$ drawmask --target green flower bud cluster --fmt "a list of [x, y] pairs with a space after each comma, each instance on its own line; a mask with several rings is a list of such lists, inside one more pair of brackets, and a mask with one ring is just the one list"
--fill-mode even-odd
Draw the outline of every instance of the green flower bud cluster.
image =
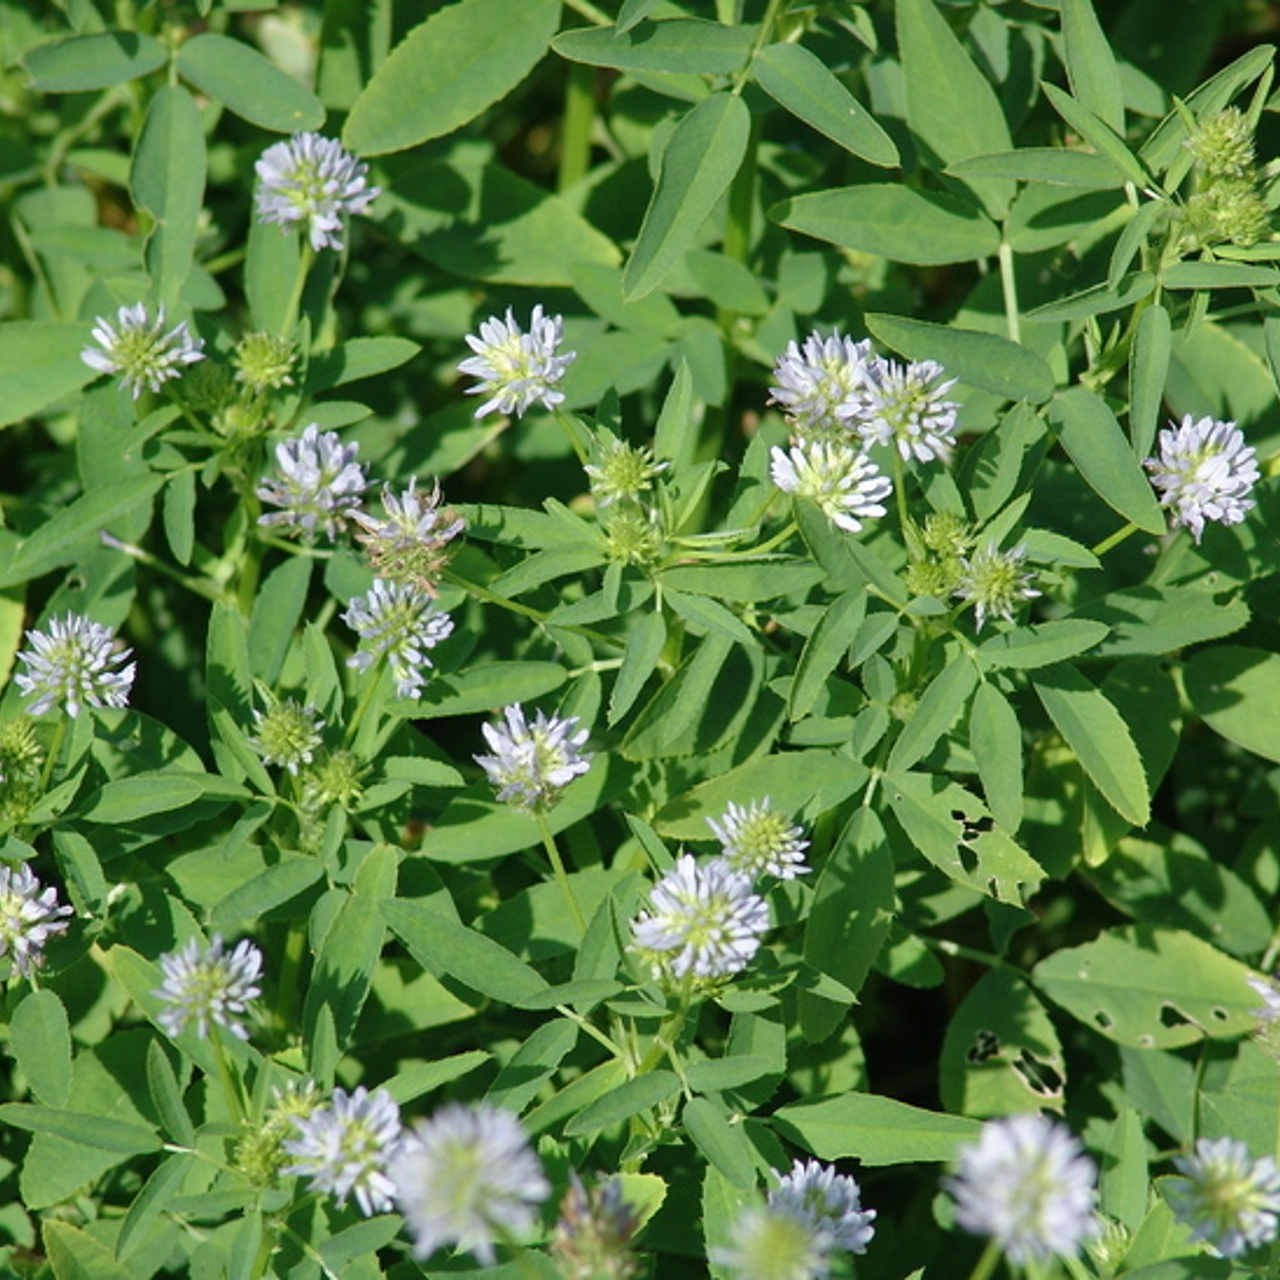
[[598, 435], [594, 461], [585, 466], [603, 528], [608, 557], [614, 562], [652, 568], [662, 559], [665, 542], [665, 531], [660, 511], [648, 500], [656, 479], [669, 464], [655, 462], [652, 450], [646, 447], [634, 447], [603, 428]]
[[1270, 212], [1258, 184], [1251, 123], [1238, 108], [1230, 107], [1204, 118], [1193, 131], [1187, 145], [1195, 159], [1197, 189], [1186, 202], [1186, 220], [1189, 237], [1197, 247], [1224, 242], [1247, 248], [1270, 235]]

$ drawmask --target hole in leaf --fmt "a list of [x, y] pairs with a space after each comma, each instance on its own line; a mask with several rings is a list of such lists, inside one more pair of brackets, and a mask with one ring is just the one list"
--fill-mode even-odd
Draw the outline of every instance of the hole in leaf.
[[994, 825], [993, 819], [989, 815], [985, 815], [975, 820], [970, 820], [961, 810], [953, 810], [951, 816], [961, 827], [961, 842], [970, 843], [974, 841], [981, 835], [991, 831]]
[[957, 847], [957, 854], [966, 873], [972, 875], [978, 867], [978, 856], [970, 846], [961, 842]]
[[1173, 1005], [1166, 1002], [1161, 1006], [1160, 1015], [1160, 1020], [1163, 1026], [1169, 1027], [1186, 1026], [1195, 1026], [1195, 1024]]
[[1053, 1097], [1061, 1094], [1065, 1083], [1061, 1074], [1050, 1062], [1038, 1057], [1024, 1047], [1012, 1063], [1013, 1068], [1023, 1080], [1031, 1091], [1046, 1097]]
[[1101, 1029], [1108, 1030], [1114, 1026], [1114, 1021], [1106, 1011], [1100, 1009], [1095, 1011], [1094, 1016], [1094, 1020]]
[[999, 1054], [1001, 1046], [999, 1036], [990, 1030], [983, 1029], [976, 1031], [972, 1043], [966, 1052], [966, 1061], [972, 1064], [982, 1063]]
[[1230, 1018], [1227, 1010], [1219, 1006], [1216, 1006], [1211, 1009], [1211, 1014], [1214, 1019], [1220, 1021], [1226, 1021]]

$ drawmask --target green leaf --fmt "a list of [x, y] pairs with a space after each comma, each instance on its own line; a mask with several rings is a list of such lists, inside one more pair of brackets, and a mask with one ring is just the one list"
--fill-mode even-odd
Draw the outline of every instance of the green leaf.
[[1280, 704], [1280, 656], [1261, 649], [1235, 645], [1219, 645], [1197, 652], [1187, 662], [1184, 670], [1187, 697], [1195, 710], [1213, 730], [1231, 742], [1268, 760], [1280, 762], [1280, 719], [1273, 712]]
[[415, 707], [415, 718], [423, 719], [467, 715], [491, 711], [514, 702], [533, 702], [563, 686], [568, 676], [565, 668], [556, 663], [540, 661], [511, 661], [500, 663], [482, 663], [463, 671], [437, 677], [428, 685]]
[[1161, 655], [1234, 633], [1249, 623], [1251, 614], [1247, 604], [1239, 597], [1223, 601], [1207, 589], [1208, 582], [1186, 587], [1161, 587], [1143, 586], [1111, 592], [1082, 611], [1110, 625], [1110, 635], [1098, 645], [1097, 656]]
[[1145, 772], [1130, 731], [1113, 704], [1079, 672], [1065, 663], [1041, 670], [1032, 676], [1032, 683], [1049, 716], [1091, 780], [1116, 811], [1136, 826], [1145, 826], [1150, 819], [1150, 802]]
[[0, 1106], [0, 1121], [13, 1127], [35, 1133], [53, 1134], [77, 1144], [105, 1151], [126, 1155], [147, 1154], [161, 1149], [161, 1141], [152, 1129], [99, 1114], [85, 1113], [31, 1104], [7, 1103]]
[[664, 588], [730, 601], [763, 601], [807, 590], [821, 581], [824, 575], [817, 567], [801, 558], [779, 558], [744, 560], [734, 564], [712, 565], [678, 565], [662, 573], [660, 580]]
[[1089, 190], [1111, 190], [1122, 185], [1123, 180], [1111, 163], [1104, 158], [1090, 152], [1049, 147], [1030, 147], [976, 156], [949, 164], [944, 172], [968, 182], [975, 178], [998, 178]]
[[307, 373], [305, 390], [310, 393], [325, 390], [390, 371], [403, 365], [415, 357], [422, 349], [419, 344], [401, 337], [390, 336], [351, 339], [312, 357]]
[[776, 43], [766, 47], [753, 61], [752, 68], [756, 81], [767, 94], [794, 115], [853, 154], [879, 166], [896, 167], [900, 162], [898, 150], [892, 139], [819, 58], [800, 44]]
[[890, 184], [870, 184], [821, 191], [785, 200], [768, 211], [771, 219], [784, 227], [850, 249], [875, 254], [909, 265], [940, 265], [984, 259], [998, 252], [1001, 233], [987, 217], [954, 197]]
[[772, 1118], [780, 1133], [824, 1161], [855, 1157], [870, 1166], [885, 1166], [923, 1161], [944, 1163], [952, 1160], [960, 1144], [975, 1139], [981, 1126], [977, 1120], [929, 1111], [887, 1097], [851, 1091], [840, 1096], [797, 1103], [780, 1108]]
[[[895, 7], [898, 41], [904, 75], [908, 124], [912, 132], [924, 145], [923, 150], [947, 164], [972, 157], [1012, 149], [1012, 139], [997, 95], [931, 0], [900, 0]], [[970, 184], [992, 216], [1002, 216], [1013, 196], [1013, 183], [998, 179], [977, 179]]]
[[1130, 361], [1130, 389], [1129, 436], [1134, 455], [1143, 460], [1151, 453], [1162, 408], [1172, 349], [1171, 321], [1167, 310], [1158, 301], [1146, 308], [1139, 319]]
[[253, 324], [259, 330], [283, 336], [291, 335], [296, 319], [293, 290], [300, 268], [301, 256], [300, 237], [285, 226], [268, 224], [253, 217], [248, 232], [245, 271], [245, 286]]
[[184, 808], [204, 799], [249, 799], [249, 792], [227, 779], [215, 774], [194, 774], [165, 770], [155, 770], [107, 782], [88, 796], [78, 814], [81, 820], [106, 825], [125, 825], [154, 815]]
[[182, 1097], [182, 1093], [165, 1049], [155, 1039], [148, 1042], [146, 1058], [146, 1073], [150, 1095], [163, 1128], [174, 1142], [191, 1147], [196, 1144], [196, 1132]]
[[76, 35], [41, 45], [25, 54], [21, 60], [32, 77], [32, 90], [48, 93], [82, 92], [108, 89], [161, 68], [168, 59], [168, 50], [162, 42], [149, 35], [128, 31], [104, 31], [91, 34]]
[[172, 1198], [180, 1192], [189, 1171], [188, 1157], [183, 1154], [175, 1154], [160, 1163], [137, 1195], [123, 1221], [116, 1242], [115, 1254], [120, 1260], [129, 1256], [131, 1244], [137, 1236], [139, 1246], [147, 1237], [146, 1230], [166, 1208]]
[[34, 414], [77, 390], [100, 375], [82, 361], [81, 354], [90, 333], [84, 324], [62, 324], [43, 321], [17, 320], [0, 323], [0, 426], [8, 426]]
[[1195, 1043], [1206, 1036], [1235, 1037], [1252, 1030], [1258, 1021], [1251, 1011], [1258, 1003], [1257, 996], [1247, 984], [1248, 969], [1202, 940], [1185, 932], [1141, 926], [1109, 930], [1085, 945], [1059, 950], [1036, 965], [1031, 980], [1047, 997], [1095, 1031], [1119, 1043], [1140, 1048], [1168, 1048]]
[[99, 534], [147, 503], [163, 483], [163, 477], [155, 473], [123, 479], [104, 487], [90, 490], [59, 511], [22, 543], [4, 575], [3, 585], [26, 580], [61, 565], [75, 563], [98, 544]]
[[698, 631], [716, 635], [722, 639], [738, 643], [749, 648], [755, 645], [756, 637], [738, 616], [717, 600], [709, 596], [692, 595], [673, 589], [668, 585], [664, 592], [664, 601], [678, 617], [691, 624]]
[[539, 974], [501, 945], [437, 911], [408, 900], [386, 900], [379, 905], [384, 918], [425, 970], [436, 975], [446, 974], [481, 994], [503, 1002], [517, 1001], [545, 988], [547, 984]]
[[[682, 359], [677, 366], [655, 428], [654, 455], [658, 461], [674, 462], [681, 471], [691, 464], [697, 441], [693, 409], [692, 378], [687, 361]], [[661, 301], [670, 306], [669, 300], [659, 295]]]
[[542, 58], [559, 24], [561, 0], [528, 0], [514, 8], [505, 0], [462, 0], [435, 13], [409, 33], [379, 67], [354, 104], [343, 130], [343, 144], [359, 154], [372, 155], [404, 150], [455, 131], [514, 89]]
[[194, 520], [196, 497], [195, 472], [184, 469], [172, 474], [164, 489], [162, 506], [165, 535], [175, 560], [184, 566], [190, 564], [194, 548], [195, 527]]
[[657, 182], [631, 257], [624, 272], [624, 299], [633, 300], [644, 296], [658, 287], [694, 242], [702, 226], [736, 174], [745, 153], [750, 129], [750, 112], [739, 96], [721, 91], [698, 104], [675, 126], [664, 150]]
[[567, 60], [626, 71], [719, 75], [734, 74], [746, 62], [751, 50], [751, 34], [745, 27], [694, 19], [677, 18], [649, 23], [636, 35], [623, 28], [591, 27], [563, 32], [552, 41], [553, 50]]
[[72, 1056], [69, 1024], [65, 1008], [57, 995], [51, 990], [36, 990], [28, 993], [20, 1002], [12, 1015], [9, 1038], [11, 1051], [36, 1097], [50, 1107], [62, 1107], [67, 1104], [71, 1090]]
[[69, 1223], [53, 1219], [45, 1219], [41, 1228], [45, 1248], [56, 1280], [135, 1280], [135, 1273], [117, 1262], [110, 1247], [95, 1237]]
[[885, 776], [886, 795], [894, 815], [916, 848], [956, 883], [1019, 907], [1033, 894], [1045, 877], [1044, 870], [999, 827], [990, 824], [990, 813], [973, 794], [956, 783], [917, 773]]
[[967, 660], [957, 659], [947, 664], [929, 684], [891, 751], [886, 767], [890, 773], [902, 773], [911, 768], [927, 754], [956, 721], [979, 680], [977, 667]]
[[867, 596], [865, 589], [858, 587], [844, 592], [829, 604], [806, 641], [798, 663], [789, 694], [789, 719], [798, 720], [809, 714], [831, 675], [848, 652], [856, 631], [866, 614]]
[[970, 744], [987, 804], [998, 824], [1011, 833], [1016, 833], [1023, 817], [1023, 749], [1021, 727], [1016, 713], [1005, 696], [992, 684], [984, 682], [977, 690], [971, 707], [968, 727]]
[[1148, 533], [1164, 534], [1165, 519], [1148, 478], [1112, 412], [1103, 400], [1089, 389], [1077, 386], [1058, 393], [1051, 405], [1050, 416], [1056, 427], [1058, 439], [1085, 480], [1099, 497], [1122, 516]]
[[[858, 994], [887, 936], [895, 913], [894, 858], [880, 820], [873, 807], [856, 807], [821, 869], [804, 934], [804, 959], [812, 968], [835, 979], [852, 993]], [[846, 1005], [803, 989], [800, 993], [800, 1024], [807, 1041], [822, 1042], [846, 1021]]]
[[1060, 1108], [1065, 1098], [1066, 1068], [1061, 1042], [1048, 1013], [1023, 977], [1007, 969], [990, 970], [971, 988], [948, 1023], [939, 1064], [942, 1103], [950, 1111], [982, 1118], [1008, 1115], [1041, 1107]]
[[313, 560], [305, 556], [290, 556], [266, 577], [254, 602], [249, 625], [248, 640], [253, 674], [268, 685], [275, 685], [304, 610], [312, 572]]
[[1142, 189], [1148, 185], [1149, 180], [1142, 165], [1115, 131], [1086, 107], [1051, 83], [1042, 82], [1041, 88], [1050, 103], [1074, 131], [1114, 166], [1119, 176]]
[[986, 670], [1007, 668], [1032, 669], [1048, 666], [1091, 649], [1107, 637], [1109, 629], [1105, 622], [1072, 618], [1020, 627], [991, 637], [978, 646], [976, 653], [979, 661]]
[[244, 883], [233, 889], [217, 902], [210, 914], [210, 921], [214, 926], [225, 929], [232, 925], [247, 922], [251, 923], [285, 903], [291, 901], [319, 880], [323, 874], [323, 867], [315, 857], [286, 854]]
[[1124, 97], [1119, 69], [1094, 10], [1092, 0], [1061, 0], [1061, 13], [1066, 67], [1070, 86], [1075, 98], [1119, 136], [1124, 132]]
[[180, 74], [199, 90], [222, 103], [238, 116], [264, 129], [289, 134], [321, 129], [327, 113], [318, 98], [259, 52], [241, 41], [203, 31], [183, 43], [178, 51], [177, 66]]
[[136, 203], [153, 217], [155, 224], [146, 246], [146, 265], [159, 301], [171, 307], [176, 302], [193, 266], [197, 228], [203, 204], [206, 175], [206, 148], [202, 118], [190, 92], [178, 84], [160, 88], [149, 104], [131, 166], [130, 183]]
[[1241, 288], [1274, 288], [1280, 281], [1280, 271], [1275, 268], [1234, 262], [1216, 261], [1175, 262], [1160, 273], [1161, 283], [1168, 289], [1199, 290]]
[[709, 1163], [718, 1169], [731, 1184], [745, 1190], [753, 1188], [757, 1180], [753, 1149], [742, 1124], [731, 1124], [723, 1106], [705, 1097], [695, 1097], [686, 1102], [681, 1118], [684, 1129], [693, 1144]]
[[592, 1134], [601, 1129], [649, 1110], [680, 1091], [681, 1084], [678, 1076], [670, 1070], [658, 1069], [625, 1081], [585, 1107], [564, 1125], [564, 1133], [568, 1137]]
[[622, 659], [609, 702], [608, 723], [611, 727], [627, 713], [656, 667], [666, 641], [666, 625], [660, 610], [644, 614], [634, 626], [628, 636]]
[[949, 375], [968, 385], [1007, 399], [1042, 403], [1053, 397], [1055, 382], [1053, 372], [1045, 361], [1032, 351], [998, 335], [883, 314], [869, 313], [864, 317], [867, 328], [881, 343], [911, 360], [933, 359], [942, 364]]

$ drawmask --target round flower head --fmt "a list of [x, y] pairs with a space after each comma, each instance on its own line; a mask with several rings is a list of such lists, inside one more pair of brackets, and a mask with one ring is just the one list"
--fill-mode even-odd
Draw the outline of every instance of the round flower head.
[[453, 633], [453, 623], [448, 614], [436, 612], [432, 597], [414, 586], [403, 583], [390, 583], [379, 577], [365, 597], [354, 598], [342, 618], [360, 637], [361, 649], [348, 660], [348, 665], [362, 671], [372, 666], [378, 657], [385, 655], [396, 683], [397, 697], [416, 698], [427, 680], [425, 669], [433, 666], [427, 652]]
[[257, 396], [295, 384], [292, 374], [297, 357], [296, 348], [290, 340], [268, 332], [250, 332], [242, 338], [233, 355], [232, 362], [236, 369], [235, 380], [243, 384]]
[[854, 1178], [837, 1173], [833, 1167], [811, 1159], [806, 1162], [795, 1160], [789, 1174], [781, 1178], [777, 1187], [770, 1191], [768, 1201], [771, 1210], [787, 1215], [804, 1224], [812, 1231], [829, 1239], [832, 1247], [858, 1254], [864, 1254], [874, 1234], [875, 1209], [862, 1210], [860, 1199], [860, 1188]]
[[656, 463], [651, 448], [633, 446], [611, 434], [602, 432], [596, 451], [596, 461], [586, 465], [584, 469], [590, 480], [592, 494], [598, 506], [605, 507], [619, 501], [638, 501], [643, 494], [652, 488], [654, 478], [669, 468], [669, 462]]
[[776, 384], [771, 387], [771, 401], [781, 405], [800, 437], [842, 435], [860, 405], [871, 355], [870, 339], [856, 342], [835, 332], [824, 340], [815, 332], [806, 339], [802, 348], [793, 341], [776, 363], [774, 373]]
[[446, 545], [464, 529], [465, 521], [440, 505], [442, 496], [438, 483], [428, 492], [417, 492], [415, 479], [411, 479], [408, 488], [398, 497], [386, 486], [381, 497], [386, 518], [377, 518], [357, 509], [352, 517], [361, 530], [356, 536], [365, 547], [371, 565], [378, 576], [386, 580], [408, 583], [432, 595], [437, 594], [437, 584], [447, 558]]
[[656, 977], [718, 979], [732, 976], [750, 964], [770, 923], [767, 903], [752, 891], [752, 878], [732, 868], [727, 860], [717, 857], [700, 868], [692, 856], [685, 853], [651, 891], [648, 911], [641, 913], [632, 924], [634, 940], [639, 949], [648, 953]]
[[331, 541], [358, 508], [368, 483], [362, 467], [355, 460], [358, 444], [342, 445], [335, 431], [321, 433], [317, 424], [307, 425], [300, 437], [279, 443], [276, 448], [278, 474], [260, 485], [256, 495], [263, 501], [282, 509], [259, 516], [259, 525], [283, 527], [287, 533], [300, 533], [310, 540], [322, 529]]
[[1206, 416], [1196, 421], [1187, 413], [1180, 424], [1162, 430], [1159, 435], [1159, 455], [1144, 462], [1160, 495], [1161, 504], [1169, 509], [1173, 525], [1188, 528], [1197, 542], [1201, 540], [1206, 519], [1229, 525], [1239, 523], [1255, 504], [1249, 494], [1260, 476], [1254, 449], [1246, 445], [1243, 435], [1234, 423], [1216, 421]]
[[830, 1272], [831, 1241], [827, 1234], [813, 1229], [805, 1222], [785, 1212], [756, 1206], [746, 1209], [737, 1218], [730, 1229], [731, 1243], [728, 1247], [717, 1247], [712, 1250], [712, 1260], [726, 1269], [733, 1280], [823, 1280]]
[[534, 1224], [534, 1208], [549, 1196], [550, 1186], [519, 1122], [509, 1111], [483, 1103], [473, 1106], [449, 1103], [429, 1120], [419, 1121], [394, 1153], [388, 1168], [397, 1204], [413, 1237], [415, 1257], [425, 1259], [442, 1246], [453, 1245], [487, 1264], [495, 1261], [495, 1243], [524, 1237]]
[[19, 974], [27, 978], [42, 961], [44, 946], [50, 937], [65, 931], [68, 926], [62, 918], [73, 914], [72, 907], [58, 903], [56, 890], [52, 887], [42, 889], [39, 881], [25, 863], [15, 868], [0, 865], [0, 956], [7, 956]]
[[990, 544], [969, 558], [960, 558], [961, 576], [954, 593], [957, 597], [975, 602], [976, 627], [980, 630], [989, 616], [999, 616], [1012, 623], [1014, 611], [1024, 601], [1039, 597], [1041, 593], [1030, 585], [1035, 575], [1023, 569], [1026, 553], [1024, 545], [1002, 553]]
[[31, 715], [39, 717], [59, 703], [70, 717], [77, 717], [82, 706], [122, 708], [127, 705], [136, 669], [134, 662], [121, 666], [131, 655], [130, 649], [115, 650], [113, 633], [108, 627], [71, 612], [64, 619], [53, 618], [46, 631], [30, 630], [25, 634], [29, 645], [16, 656], [26, 669], [15, 674], [14, 680], [24, 695], [35, 697], [27, 708]]
[[260, 995], [259, 979], [263, 963], [262, 952], [245, 938], [229, 954], [225, 950], [221, 937], [215, 933], [206, 948], [194, 937], [179, 951], [161, 955], [159, 964], [164, 977], [163, 985], [152, 993], [167, 1005], [157, 1016], [157, 1021], [167, 1034], [176, 1037], [192, 1022], [199, 1038], [207, 1038], [212, 1024], [217, 1024], [241, 1039], [248, 1039], [248, 1032], [241, 1020], [251, 1001]]
[[344, 214], [364, 214], [381, 189], [367, 184], [368, 167], [334, 141], [313, 132], [303, 132], [268, 148], [254, 166], [261, 182], [257, 194], [257, 213], [261, 223], [305, 223], [312, 250], [317, 252], [326, 247], [341, 251], [345, 245], [342, 236]]
[[905, 461], [914, 456], [920, 462], [948, 459], [954, 446], [957, 406], [944, 398], [956, 379], [947, 379], [943, 367], [933, 361], [914, 362], [904, 366], [894, 361], [877, 358], [869, 365], [866, 387], [852, 424], [866, 443], [892, 444]]
[[744, 807], [730, 801], [720, 819], [708, 819], [708, 824], [722, 846], [722, 855], [734, 869], [750, 876], [753, 880], [766, 873], [781, 879], [791, 879], [810, 870], [804, 863], [804, 854], [808, 847], [801, 828], [791, 824], [779, 813], [773, 810], [769, 797]]
[[581, 750], [589, 735], [589, 730], [580, 728], [576, 717], [561, 718], [538, 711], [532, 724], [528, 724], [523, 708], [516, 703], [504, 708], [505, 725], [482, 725], [482, 732], [494, 754], [474, 756], [497, 789], [497, 798], [529, 810], [549, 806], [569, 782], [588, 771], [592, 755]]
[[480, 325], [480, 337], [468, 334], [465, 339], [475, 354], [458, 363], [459, 372], [479, 378], [479, 385], [467, 389], [467, 393], [490, 396], [475, 412], [476, 419], [493, 412], [521, 417], [535, 402], [550, 410], [563, 401], [564, 395], [556, 387], [577, 353], [558, 351], [564, 335], [561, 316], [545, 317], [540, 303], [532, 310], [528, 334], [522, 331], [509, 307], [503, 320], [491, 316]]
[[131, 391], [136, 401], [145, 387], [157, 393], [166, 381], [178, 377], [184, 366], [203, 359], [203, 341], [191, 335], [184, 320], [165, 333], [165, 307], [160, 305], [153, 323], [144, 303], [133, 306], [120, 306], [114, 324], [105, 317], [97, 317], [90, 335], [99, 347], [85, 346], [80, 355], [84, 362], [101, 373], [120, 374], [120, 386]]
[[276, 702], [264, 713], [254, 709], [256, 732], [248, 740], [265, 764], [282, 766], [291, 774], [296, 776], [301, 765], [311, 763], [322, 740], [320, 731], [325, 724], [314, 707], [304, 705], [293, 699], [287, 698]]
[[1280, 991], [1275, 982], [1265, 977], [1250, 975], [1247, 979], [1248, 985], [1262, 998], [1263, 1006], [1252, 1011], [1253, 1015], [1266, 1024], [1280, 1024]]
[[960, 1149], [956, 1173], [943, 1183], [954, 1199], [956, 1223], [971, 1233], [993, 1237], [1009, 1260], [1019, 1266], [1057, 1256], [1075, 1256], [1085, 1240], [1097, 1234], [1096, 1199], [1096, 1169], [1076, 1138], [1065, 1128], [1038, 1114], [1022, 1114], [986, 1122], [978, 1139]]
[[1192, 1228], [1192, 1239], [1206, 1241], [1219, 1254], [1233, 1258], [1249, 1249], [1275, 1240], [1280, 1230], [1280, 1172], [1271, 1156], [1253, 1160], [1245, 1143], [1226, 1137], [1214, 1140], [1199, 1138], [1192, 1156], [1175, 1158], [1174, 1164], [1184, 1177], [1164, 1183], [1166, 1197], [1179, 1220]]
[[332, 1194], [342, 1204], [352, 1194], [365, 1217], [392, 1210], [395, 1187], [385, 1169], [394, 1156], [402, 1135], [400, 1112], [390, 1094], [384, 1088], [368, 1093], [362, 1086], [349, 1093], [335, 1087], [330, 1103], [292, 1120], [298, 1136], [283, 1143], [283, 1149], [295, 1159], [283, 1172], [308, 1176], [312, 1190]]
[[771, 473], [774, 483], [785, 492], [812, 500], [837, 527], [848, 532], [860, 532], [863, 519], [885, 515], [884, 499], [892, 492], [892, 481], [883, 475], [865, 453], [840, 442], [817, 440], [793, 445], [788, 452], [776, 446], [771, 451]]

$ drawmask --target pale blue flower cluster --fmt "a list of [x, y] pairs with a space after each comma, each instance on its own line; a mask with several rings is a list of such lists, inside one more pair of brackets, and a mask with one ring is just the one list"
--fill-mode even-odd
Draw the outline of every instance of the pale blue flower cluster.
[[258, 219], [264, 223], [304, 223], [312, 249], [317, 252], [325, 248], [343, 250], [343, 215], [364, 214], [381, 189], [367, 184], [368, 166], [344, 149], [338, 141], [305, 131], [268, 148], [254, 165], [260, 181], [257, 196]]
[[162, 955], [158, 962], [165, 981], [154, 993], [165, 1005], [155, 1019], [168, 1035], [176, 1037], [192, 1023], [199, 1038], [207, 1039], [213, 1026], [220, 1026], [238, 1038], [248, 1040], [248, 1031], [243, 1020], [251, 1004], [261, 993], [259, 982], [263, 966], [263, 953], [247, 939], [243, 939], [228, 953], [220, 936], [214, 933], [207, 946], [193, 936], [181, 950]]
[[334, 539], [359, 508], [368, 483], [363, 467], [355, 461], [359, 444], [343, 445], [335, 432], [321, 432], [316, 423], [307, 426], [299, 437], [279, 443], [276, 448], [277, 474], [259, 485], [257, 492], [259, 499], [281, 509], [259, 516], [259, 524], [269, 527], [280, 527], [287, 533], [298, 533], [311, 540], [322, 530], [329, 539]]
[[586, 773], [590, 767], [591, 753], [582, 751], [590, 732], [580, 727], [577, 717], [548, 716], [540, 710], [530, 724], [521, 705], [511, 704], [503, 710], [504, 723], [496, 725], [484, 724], [481, 729], [493, 754], [473, 757], [485, 770], [496, 789], [498, 801], [510, 801], [520, 808], [531, 810], [547, 807], [573, 779]]
[[1247, 1250], [1275, 1240], [1280, 1232], [1280, 1172], [1270, 1155], [1253, 1160], [1245, 1143], [1228, 1137], [1198, 1140], [1192, 1155], [1175, 1157], [1174, 1164], [1182, 1176], [1164, 1183], [1165, 1196], [1180, 1221], [1191, 1227], [1192, 1239], [1205, 1241], [1218, 1253], [1226, 1257], [1236, 1257]]
[[184, 320], [167, 330], [165, 308], [159, 305], [154, 321], [144, 303], [120, 306], [114, 323], [101, 315], [95, 319], [91, 335], [98, 347], [86, 346], [81, 353], [82, 360], [100, 373], [120, 374], [120, 385], [138, 399], [145, 388], [157, 393], [166, 382], [179, 376], [183, 367], [203, 359], [203, 340], [192, 336]]
[[454, 624], [448, 614], [437, 611], [433, 597], [409, 583], [388, 582], [379, 577], [365, 596], [352, 599], [342, 619], [360, 636], [360, 649], [348, 661], [348, 665], [363, 672], [385, 655], [396, 685], [397, 697], [416, 698], [427, 681], [426, 669], [433, 666], [428, 652], [452, 633]]
[[18, 652], [17, 659], [27, 670], [15, 673], [15, 682], [24, 695], [33, 698], [27, 709], [32, 716], [40, 716], [58, 705], [74, 719], [83, 706], [123, 708], [127, 705], [137, 666], [127, 661], [131, 654], [130, 648], [117, 649], [112, 629], [70, 612], [63, 618], [53, 618], [45, 630], [27, 630], [28, 647]]
[[44, 947], [50, 938], [65, 931], [69, 925], [64, 918], [73, 914], [72, 907], [58, 903], [56, 889], [51, 886], [42, 888], [41, 883], [25, 863], [15, 868], [5, 865], [0, 867], [0, 957], [8, 957], [19, 975], [29, 978], [43, 960]]
[[547, 316], [539, 303], [532, 310], [528, 333], [521, 329], [509, 307], [504, 318], [490, 317], [481, 323], [479, 336], [466, 335], [466, 341], [475, 354], [458, 363], [459, 371], [479, 379], [478, 385], [467, 389], [467, 394], [489, 396], [474, 413], [477, 419], [494, 412], [522, 417], [535, 402], [550, 410], [564, 401], [564, 394], [556, 388], [577, 353], [560, 351], [563, 338], [563, 324], [561, 316]]
[[1256, 503], [1249, 495], [1260, 476], [1255, 450], [1246, 444], [1242, 431], [1232, 422], [1217, 421], [1207, 416], [1196, 419], [1189, 413], [1181, 421], [1159, 432], [1159, 454], [1145, 461], [1163, 506], [1169, 509], [1172, 525], [1189, 529], [1197, 543], [1201, 540], [1206, 520], [1229, 525], [1241, 522]]

